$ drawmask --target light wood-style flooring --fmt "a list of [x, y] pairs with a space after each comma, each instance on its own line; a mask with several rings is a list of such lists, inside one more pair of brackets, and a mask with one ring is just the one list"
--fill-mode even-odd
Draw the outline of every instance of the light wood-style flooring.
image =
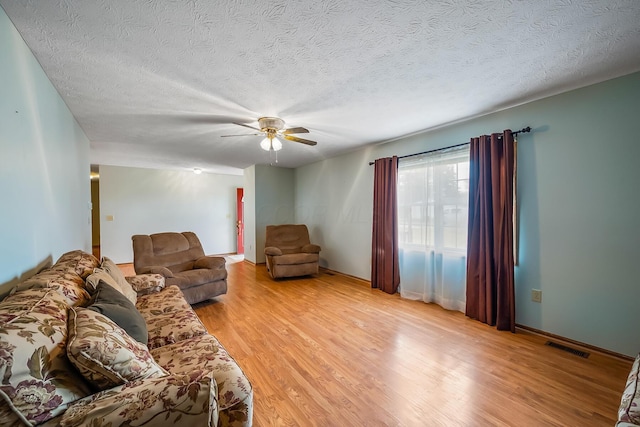
[[196, 311], [210, 332], [217, 337], [246, 373], [254, 387], [254, 426], [611, 426], [615, 424], [617, 410], [631, 362], [595, 352], [587, 359], [544, 345], [548, 338], [520, 330], [513, 335], [466, 318], [462, 313], [446, 311], [435, 305], [401, 299], [370, 288], [366, 282], [326, 271], [316, 277], [274, 281], [269, 278], [265, 266], [241, 262], [229, 265], [228, 293], [211, 302], [196, 304]]

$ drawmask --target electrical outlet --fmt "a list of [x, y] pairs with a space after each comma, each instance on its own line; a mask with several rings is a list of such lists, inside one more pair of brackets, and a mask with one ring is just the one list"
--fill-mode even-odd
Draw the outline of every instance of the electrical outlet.
[[542, 301], [542, 291], [537, 289], [532, 289], [531, 292], [531, 300], [534, 302], [541, 303]]

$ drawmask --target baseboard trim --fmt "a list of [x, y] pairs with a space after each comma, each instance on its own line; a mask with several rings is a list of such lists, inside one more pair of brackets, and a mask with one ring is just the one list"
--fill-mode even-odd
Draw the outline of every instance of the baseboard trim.
[[554, 334], [534, 328], [524, 325], [516, 324], [516, 328], [518, 328], [532, 333], [550, 338], [559, 341], [576, 346], [582, 347], [589, 350], [598, 352], [605, 355], [621, 359], [627, 361], [634, 361], [635, 357], [630, 356], [592, 345], [568, 338]]
[[320, 270], [324, 272], [328, 272], [335, 275], [340, 275], [357, 281], [361, 284], [370, 287], [372, 283], [368, 280], [355, 276], [323, 267], [319, 267]]

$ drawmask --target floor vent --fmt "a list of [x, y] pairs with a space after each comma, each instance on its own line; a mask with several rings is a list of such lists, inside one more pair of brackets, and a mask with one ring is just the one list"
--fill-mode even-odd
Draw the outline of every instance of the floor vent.
[[545, 345], [565, 351], [584, 358], [588, 358], [589, 357], [590, 353], [575, 349], [561, 344], [550, 341], [546, 341]]
[[327, 271], [327, 272], [324, 273], [327, 275], [333, 276], [336, 275], [332, 272]]

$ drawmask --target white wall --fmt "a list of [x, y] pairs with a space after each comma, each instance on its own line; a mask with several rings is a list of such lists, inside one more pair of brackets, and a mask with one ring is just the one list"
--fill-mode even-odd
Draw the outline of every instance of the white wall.
[[3, 10], [0, 7], [0, 198], [2, 205], [0, 212], [0, 294], [6, 292], [13, 283], [34, 273], [37, 266], [48, 261], [55, 262], [62, 253], [76, 249], [91, 252], [89, 156], [89, 142], [82, 130]]
[[[638, 225], [640, 169], [640, 140], [637, 125], [640, 108], [640, 72], [631, 75], [538, 101], [430, 132], [402, 139], [296, 169], [296, 221], [308, 223], [313, 239], [324, 247], [321, 253], [326, 267], [366, 279], [370, 279], [371, 231], [373, 172], [368, 162], [383, 156], [408, 154], [469, 141], [469, 137], [531, 125], [535, 131], [519, 137], [518, 195], [520, 230], [520, 264], [516, 270], [517, 323], [632, 356], [640, 352], [637, 328], [640, 323], [640, 311], [637, 306], [640, 296], [640, 229]], [[543, 290], [542, 303], [532, 303], [530, 295], [533, 288]]]
[[[190, 172], [109, 166], [100, 166], [101, 242], [101, 253], [119, 263], [132, 262], [133, 258], [131, 237], [136, 234], [150, 234], [162, 232], [171, 232], [194, 231], [199, 238], [206, 254], [235, 253], [237, 248], [236, 239], [236, 189], [243, 186], [245, 179], [241, 176], [203, 173], [199, 175]], [[105, 221], [108, 215], [113, 216], [114, 221]]]

